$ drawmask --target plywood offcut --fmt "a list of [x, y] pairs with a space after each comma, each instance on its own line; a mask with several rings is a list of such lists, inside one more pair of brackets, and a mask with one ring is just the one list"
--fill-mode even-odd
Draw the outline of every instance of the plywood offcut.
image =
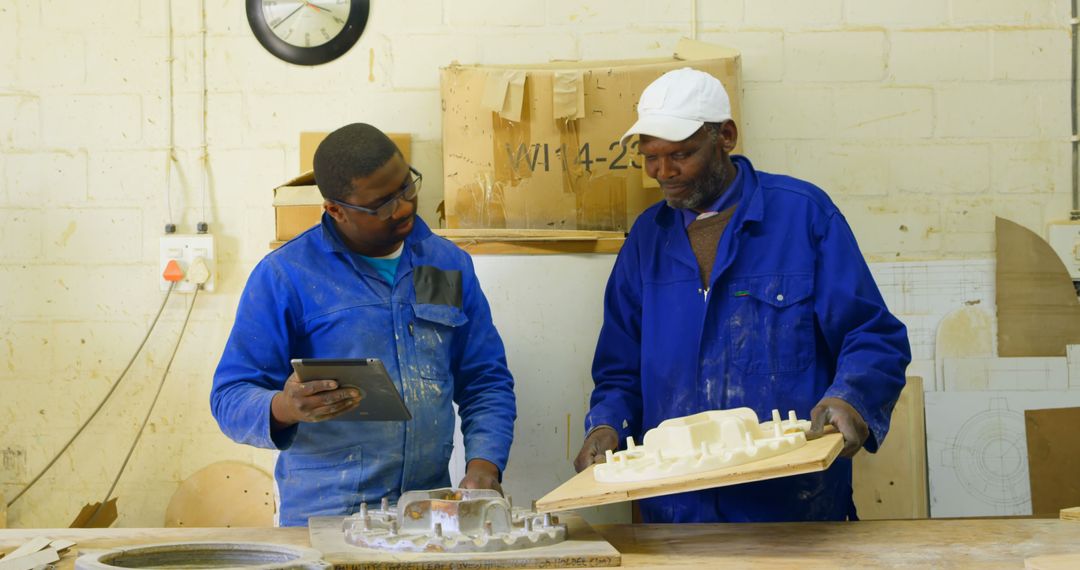
[[1062, 509], [1060, 512], [1060, 519], [1067, 520], [1080, 521], [1080, 507], [1069, 507], [1071, 508]]
[[99, 502], [88, 504], [83, 507], [69, 526], [72, 528], [108, 528], [118, 518], [118, 510], [117, 506], [118, 498], [112, 498], [103, 504]]
[[1080, 454], [1077, 449], [1077, 436], [1080, 432], [1080, 407], [1028, 410], [1024, 412], [1025, 419], [1032, 512], [1035, 517], [1056, 518], [1062, 509], [1080, 505]]
[[996, 218], [997, 263], [996, 268], [996, 303], [998, 315], [998, 355], [1005, 357], [1030, 356], [1065, 356], [1067, 344], [1080, 344], [1080, 305], [1068, 270], [1053, 249], [1035, 233], [1009, 220]]
[[1073, 553], [1071, 554], [1060, 554], [1040, 556], [1027, 559], [1025, 561], [1025, 570], [1075, 570], [1080, 567], [1080, 553]]
[[828, 434], [789, 453], [733, 467], [711, 471], [639, 482], [613, 483], [599, 483], [594, 479], [592, 465], [537, 501], [536, 510], [543, 512], [574, 509], [744, 483], [826, 470], [839, 454], [843, 446], [843, 437], [839, 434]]
[[237, 461], [223, 461], [208, 465], [183, 481], [171, 499], [166, 511], [164, 527], [273, 527], [276, 506], [274, 498], [272, 477], [264, 471], [252, 465]]
[[555, 545], [510, 551], [477, 553], [395, 552], [358, 547], [345, 542], [342, 527], [344, 517], [313, 517], [309, 519], [310, 545], [324, 554], [322, 558], [337, 570], [381, 570], [414, 568], [423, 570], [477, 568], [546, 568], [597, 567], [620, 566], [621, 554], [600, 536], [582, 518], [571, 513], [559, 513], [559, 522], [568, 525], [568, 539]]
[[889, 433], [875, 454], [861, 451], [853, 458], [853, 497], [859, 518], [863, 520], [924, 519], [929, 516], [928, 485], [923, 380], [919, 377], [908, 377], [907, 382], [893, 411]]
[[20, 556], [14, 556], [10, 554], [0, 560], [0, 570], [30, 570], [52, 564], [60, 559], [59, 553], [50, 547]]

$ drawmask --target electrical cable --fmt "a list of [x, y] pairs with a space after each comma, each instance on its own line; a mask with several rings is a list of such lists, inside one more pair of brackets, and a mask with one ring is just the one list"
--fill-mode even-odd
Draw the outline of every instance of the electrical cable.
[[172, 282], [150, 326], [135, 352], [121, 373], [97, 406], [84, 423], [79, 427], [75, 433], [54, 457], [48, 463], [36, 477], [6, 504], [9, 508], [35, 484], [58, 460], [73, 443], [102, 409], [107, 401], [113, 394], [132, 366], [153, 332], [160, 317], [175, 286], [175, 282]]
[[98, 514], [108, 501], [116, 487], [148, 423], [160, 396], [172, 364], [180, 346], [189, 322], [198, 294], [202, 287], [200, 286], [195, 290], [177, 339], [160, 381], [159, 385], [142, 424], [136, 434], [135, 438], [124, 459], [122, 464], [105, 497], [98, 506], [88, 520], [93, 520]]

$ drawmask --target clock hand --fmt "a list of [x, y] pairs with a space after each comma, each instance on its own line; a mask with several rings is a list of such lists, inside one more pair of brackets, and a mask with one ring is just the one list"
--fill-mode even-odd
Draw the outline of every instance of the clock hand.
[[277, 22], [277, 24], [271, 26], [271, 29], [275, 29], [285, 21], [298, 12], [305, 6], [302, 3], [299, 7]]
[[331, 10], [329, 9], [309, 1], [304, 2], [310, 7], [327, 12], [331, 12]]

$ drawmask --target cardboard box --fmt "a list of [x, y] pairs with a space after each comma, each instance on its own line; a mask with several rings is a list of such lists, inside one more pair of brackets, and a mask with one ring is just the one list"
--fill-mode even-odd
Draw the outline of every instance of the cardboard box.
[[[319, 222], [323, 208], [323, 198], [316, 185], [312, 168], [313, 155], [318, 145], [329, 133], [323, 132], [302, 132], [300, 136], [300, 170], [304, 173], [274, 189], [273, 205], [275, 209], [275, 241], [287, 241]], [[386, 133], [399, 148], [406, 162], [410, 162], [411, 134]]]
[[313, 171], [309, 171], [274, 189], [273, 203], [275, 211], [275, 240], [280, 241], [287, 241], [319, 222], [323, 207], [323, 199], [315, 183]]
[[628, 231], [638, 214], [661, 197], [658, 190], [645, 188], [636, 140], [620, 146], [619, 139], [636, 119], [636, 105], [642, 90], [664, 72], [687, 66], [707, 71], [722, 81], [730, 96], [736, 123], [740, 116], [740, 60], [737, 50], [683, 39], [672, 58], [640, 60], [586, 62], [562, 62], [525, 66], [498, 66], [452, 65], [441, 70], [445, 207], [448, 228], [502, 228]]

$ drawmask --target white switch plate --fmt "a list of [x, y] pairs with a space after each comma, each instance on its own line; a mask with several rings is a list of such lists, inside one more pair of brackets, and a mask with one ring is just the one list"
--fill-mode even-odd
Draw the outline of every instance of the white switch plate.
[[160, 237], [159, 273], [160, 290], [165, 291], [169, 289], [170, 283], [162, 276], [170, 260], [175, 259], [186, 276], [176, 284], [174, 291], [183, 293], [194, 292], [198, 286], [187, 278], [192, 262], [199, 257], [203, 258], [209, 271], [209, 278], [203, 286], [204, 292], [213, 292], [216, 280], [215, 252], [213, 235], [207, 234], [173, 234]]
[[1055, 222], [1048, 225], [1048, 242], [1065, 264], [1073, 281], [1080, 280], [1080, 222]]

